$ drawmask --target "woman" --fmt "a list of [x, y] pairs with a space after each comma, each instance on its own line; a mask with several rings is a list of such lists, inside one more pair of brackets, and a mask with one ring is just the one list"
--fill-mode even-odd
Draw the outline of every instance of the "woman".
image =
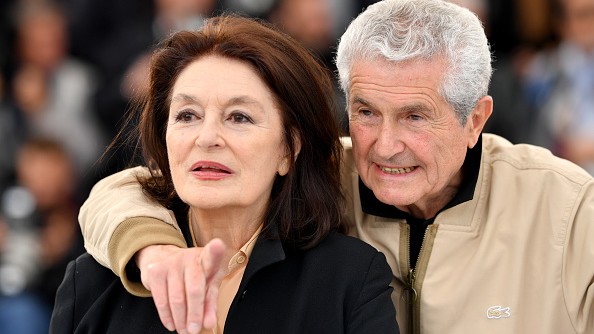
[[391, 273], [384, 256], [363, 242], [340, 234], [344, 225], [339, 177], [341, 150], [329, 76], [308, 52], [295, 41], [270, 27], [246, 18], [220, 17], [209, 20], [200, 31], [178, 33], [163, 41], [153, 55], [148, 96], [142, 108], [138, 130], [148, 172], [136, 168], [143, 188], [152, 198], [170, 207], [176, 216], [188, 245], [208, 248], [212, 257], [199, 259], [204, 267], [220, 268], [212, 277], [199, 277], [191, 270], [184, 275], [196, 277], [197, 287], [189, 286], [188, 290], [201, 289], [205, 281], [216, 281], [214, 289], [206, 290], [196, 303], [217, 303], [216, 313], [205, 312], [203, 321], [175, 320], [162, 325], [155, 305], [150, 298], [141, 298], [128, 293], [143, 295], [136, 268], [127, 268], [120, 279], [86, 254], [70, 264], [57, 296], [51, 326], [51, 333], [159, 333], [175, 329], [181, 332], [192, 332], [227, 333], [398, 333], [391, 296]]

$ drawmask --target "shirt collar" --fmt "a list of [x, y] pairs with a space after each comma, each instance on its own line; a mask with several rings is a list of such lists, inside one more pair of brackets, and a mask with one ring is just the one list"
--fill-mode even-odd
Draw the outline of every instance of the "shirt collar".
[[230, 260], [228, 264], [228, 273], [232, 272], [247, 264], [247, 261], [250, 257], [256, 241], [262, 229], [262, 225], [261, 224], [252, 236], [240, 249]]
[[[482, 135], [480, 135], [476, 145], [472, 149], [468, 149], [462, 168], [463, 170], [463, 179], [460, 188], [452, 200], [443, 208], [439, 212], [470, 200], [473, 198], [479, 172], [480, 166], [482, 147]], [[359, 192], [362, 209], [364, 213], [386, 218], [395, 219], [405, 219], [411, 216], [407, 213], [402, 211], [391, 205], [386, 204], [378, 200], [374, 195], [371, 189], [365, 186], [359, 176]]]

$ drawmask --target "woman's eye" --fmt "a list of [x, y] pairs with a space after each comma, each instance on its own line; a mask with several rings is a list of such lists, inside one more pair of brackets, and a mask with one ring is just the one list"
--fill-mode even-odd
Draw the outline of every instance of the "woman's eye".
[[229, 118], [232, 122], [237, 123], [250, 123], [252, 122], [251, 118], [246, 115], [242, 113], [232, 113]]
[[188, 111], [181, 111], [176, 115], [175, 120], [181, 122], [189, 122], [193, 120], [195, 116], [192, 112]]

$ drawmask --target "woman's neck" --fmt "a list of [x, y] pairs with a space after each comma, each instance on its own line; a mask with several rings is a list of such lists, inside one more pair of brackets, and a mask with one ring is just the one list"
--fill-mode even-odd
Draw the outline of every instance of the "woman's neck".
[[226, 245], [228, 254], [233, 255], [243, 247], [254, 234], [262, 223], [262, 216], [251, 213], [244, 209], [226, 209], [214, 211], [212, 210], [203, 210], [190, 208], [189, 217], [193, 232], [196, 245], [201, 247], [207, 244], [211, 240], [215, 238], [221, 239]]

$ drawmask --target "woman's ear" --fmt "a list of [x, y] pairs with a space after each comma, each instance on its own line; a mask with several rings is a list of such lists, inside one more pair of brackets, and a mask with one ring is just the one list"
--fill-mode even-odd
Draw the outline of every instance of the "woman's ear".
[[288, 157], [284, 157], [279, 164], [278, 171], [277, 171], [280, 176], [284, 176], [288, 173], [290, 164], [289, 161]]
[[299, 134], [295, 130], [291, 132], [293, 133], [292, 134], [294, 146], [294, 151], [293, 162], [295, 162], [296, 161], [301, 149], [301, 139]]
[[294, 152], [293, 156], [292, 161], [289, 160], [289, 156], [285, 155], [279, 164], [278, 171], [278, 175], [282, 176], [286, 175], [289, 171], [290, 165], [296, 161], [301, 149], [301, 142], [300, 137], [297, 133], [296, 131], [292, 131], [292, 134], [294, 146]]

